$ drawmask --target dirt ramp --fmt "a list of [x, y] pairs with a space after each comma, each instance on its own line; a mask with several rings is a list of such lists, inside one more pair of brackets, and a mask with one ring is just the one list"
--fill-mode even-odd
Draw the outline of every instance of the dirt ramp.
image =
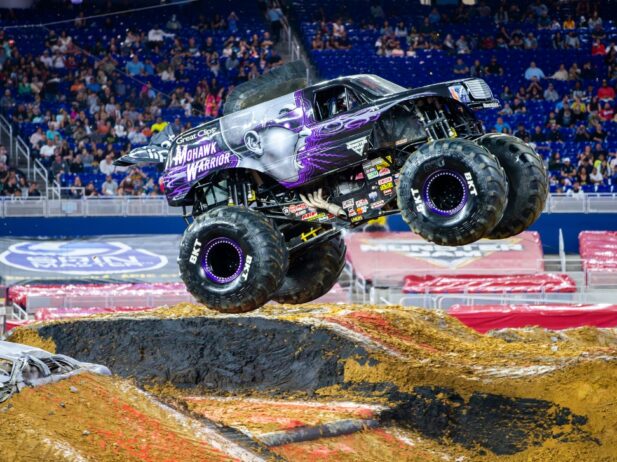
[[110, 462], [198, 461], [227, 462], [241, 460], [260, 462], [272, 460], [256, 451], [244, 448], [232, 441], [216, 429], [197, 420], [183, 415], [163, 405], [124, 381], [113, 378], [87, 374], [80, 374], [65, 380], [38, 388], [26, 389], [0, 405], [0, 420], [2, 424], [0, 435], [0, 460], [13, 462], [52, 461], [83, 462], [87, 461]]
[[[319, 460], [319, 453], [340, 460], [381, 460], [377, 455], [384, 449], [392, 460], [569, 461], [617, 461], [617, 337], [612, 332], [587, 329], [554, 334], [536, 330], [515, 330], [496, 335], [480, 335], [441, 312], [395, 307], [351, 306], [271, 307], [243, 316], [221, 316], [196, 306], [184, 305], [130, 317], [114, 316], [34, 326], [28, 335], [18, 329], [16, 336], [55, 345], [57, 351], [84, 361], [104, 363], [120, 376], [136, 378], [141, 385], [187, 412], [196, 412], [209, 420], [231, 427], [266, 445], [273, 445], [272, 451], [289, 460]], [[331, 403], [351, 402], [357, 411], [351, 413]], [[308, 441], [300, 439], [326, 434], [331, 437]], [[291, 407], [290, 400], [306, 404], [306, 408]], [[207, 399], [207, 406], [195, 404]]]
[[196, 317], [172, 319], [133, 319], [127, 318], [83, 321], [45, 325], [39, 329], [39, 336], [52, 340], [60, 352], [90, 362], [100, 362], [111, 368], [115, 374], [136, 379], [144, 384], [169, 383], [180, 388], [198, 387], [223, 392], [293, 392], [312, 393], [321, 388], [344, 384], [344, 361], [353, 356], [357, 361], [364, 362], [368, 359], [368, 352], [354, 342], [327, 329], [280, 320], [257, 317], [238, 318], [218, 317]]

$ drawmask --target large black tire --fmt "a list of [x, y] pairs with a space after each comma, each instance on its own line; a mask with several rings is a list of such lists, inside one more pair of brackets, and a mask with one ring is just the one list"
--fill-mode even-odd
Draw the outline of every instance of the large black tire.
[[296, 255], [291, 257], [289, 267], [283, 283], [272, 299], [280, 303], [299, 304], [310, 302], [326, 294], [336, 283], [345, 265], [345, 259], [346, 247], [343, 239], [337, 236], [325, 242], [311, 246]]
[[508, 190], [507, 180], [504, 172], [497, 160], [489, 151], [473, 142], [465, 139], [432, 141], [422, 146], [407, 159], [400, 173], [398, 189], [398, 203], [403, 219], [408, 223], [412, 230], [427, 240], [442, 245], [456, 246], [468, 244], [482, 238], [492, 230], [502, 218], [506, 206]]
[[493, 239], [502, 239], [516, 235], [528, 228], [539, 216], [543, 211], [548, 194], [548, 179], [542, 158], [536, 153], [532, 147], [518, 138], [502, 134], [487, 134], [475, 141], [496, 156], [506, 173], [509, 185], [508, 202], [503, 218], [497, 225], [486, 237]]
[[288, 254], [283, 236], [268, 218], [259, 213], [243, 207], [219, 207], [199, 216], [185, 231], [180, 247], [179, 264], [181, 277], [190, 293], [200, 302], [212, 309], [226, 313], [236, 313], [247, 312], [258, 308], [267, 302], [280, 286], [286, 273], [288, 262]]

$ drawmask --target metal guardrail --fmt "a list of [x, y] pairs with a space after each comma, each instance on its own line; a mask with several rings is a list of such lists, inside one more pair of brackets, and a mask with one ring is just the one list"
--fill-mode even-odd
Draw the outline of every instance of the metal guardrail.
[[477, 306], [484, 305], [535, 304], [535, 305], [554, 304], [613, 304], [617, 291], [608, 289], [586, 289], [571, 293], [512, 294], [513, 293], [495, 294], [449, 294], [445, 295], [429, 294], [382, 294], [376, 299], [371, 302], [375, 304], [409, 306], [418, 306], [426, 308], [443, 310], [457, 304]]
[[[63, 199], [56, 196], [48, 198], [0, 198], [0, 217], [6, 218], [15, 217], [37, 217], [72, 216], [118, 216], [181, 215], [181, 208], [168, 206], [165, 197], [85, 197], [81, 199]], [[575, 198], [564, 195], [550, 195], [543, 213], [617, 213], [617, 193], [612, 194], [588, 194], [581, 198]]]
[[589, 193], [579, 197], [573, 197], [566, 194], [554, 194], [550, 196], [545, 208], [545, 212], [552, 213], [617, 213], [617, 193], [606, 194], [594, 193]]
[[164, 197], [126, 197], [122, 198], [93, 198], [71, 199], [49, 199], [43, 198], [29, 199], [13, 199], [0, 201], [0, 217], [4, 218], [19, 217], [67, 217], [102, 216], [182, 216], [182, 209], [178, 207], [170, 207]]
[[30, 147], [21, 137], [14, 134], [13, 126], [4, 116], [0, 114], [0, 142], [6, 145], [12, 165], [19, 166], [22, 160], [26, 166], [26, 176], [29, 181], [40, 181], [44, 186], [44, 191], [47, 191], [49, 187], [48, 175], [47, 170], [41, 162], [37, 159], [32, 159]]
[[17, 156], [14, 145], [13, 128], [12, 126], [4, 116], [0, 114], [0, 142], [6, 147], [8, 152], [9, 158], [13, 164], [17, 164]]
[[[283, 16], [282, 23], [283, 28], [281, 36], [284, 42], [284, 45], [287, 49], [290, 61], [302, 60], [306, 66], [306, 72], [307, 82], [311, 83], [311, 78], [310, 74], [311, 64], [302, 46], [300, 41], [297, 37], [286, 16]], [[273, 0], [273, 5], [282, 9], [283, 11], [283, 6], [279, 0]]]
[[553, 194], [549, 196], [544, 211], [546, 213], [617, 213], [617, 193], [588, 193], [580, 197], [573, 197], [566, 194]]

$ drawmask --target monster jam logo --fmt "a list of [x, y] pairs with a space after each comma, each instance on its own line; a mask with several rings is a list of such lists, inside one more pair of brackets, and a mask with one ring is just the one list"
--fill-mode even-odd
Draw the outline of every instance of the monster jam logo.
[[392, 240], [365, 241], [360, 246], [360, 250], [366, 253], [370, 252], [393, 253], [401, 254], [411, 258], [420, 258], [428, 261], [436, 265], [446, 267], [457, 267], [465, 265], [479, 258], [486, 257], [494, 253], [511, 252], [522, 252], [525, 250], [522, 244], [516, 243], [475, 243], [457, 247], [447, 247], [420, 240], [412, 242], [392, 239]]
[[346, 143], [347, 150], [348, 149], [353, 151], [357, 154], [361, 156], [363, 154], [365, 145], [367, 144], [367, 137], [365, 137]]
[[11, 245], [7, 250], [0, 255], [0, 262], [8, 266], [28, 271], [89, 275], [134, 272], [158, 269], [166, 265], [168, 261], [167, 257], [142, 249], [135, 249], [121, 242], [109, 241], [46, 241], [42, 242], [23, 242]]

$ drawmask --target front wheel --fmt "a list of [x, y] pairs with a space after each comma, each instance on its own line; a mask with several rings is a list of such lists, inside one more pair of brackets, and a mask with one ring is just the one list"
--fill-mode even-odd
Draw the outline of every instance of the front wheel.
[[287, 250], [283, 236], [274, 226], [270, 220], [261, 214], [242, 207], [219, 207], [197, 217], [185, 232], [181, 243], [179, 259], [180, 274], [189, 292], [200, 302], [212, 309], [226, 313], [236, 313], [247, 312], [258, 308], [267, 302], [280, 286], [286, 273], [288, 262]]
[[502, 217], [507, 203], [508, 187], [506, 176], [498, 161], [489, 151], [471, 141], [463, 139], [439, 140], [425, 144], [409, 156], [401, 170], [397, 193], [399, 206], [403, 219], [408, 223], [412, 230], [427, 240], [442, 245], [457, 246], [471, 243], [485, 236], [498, 224]]

